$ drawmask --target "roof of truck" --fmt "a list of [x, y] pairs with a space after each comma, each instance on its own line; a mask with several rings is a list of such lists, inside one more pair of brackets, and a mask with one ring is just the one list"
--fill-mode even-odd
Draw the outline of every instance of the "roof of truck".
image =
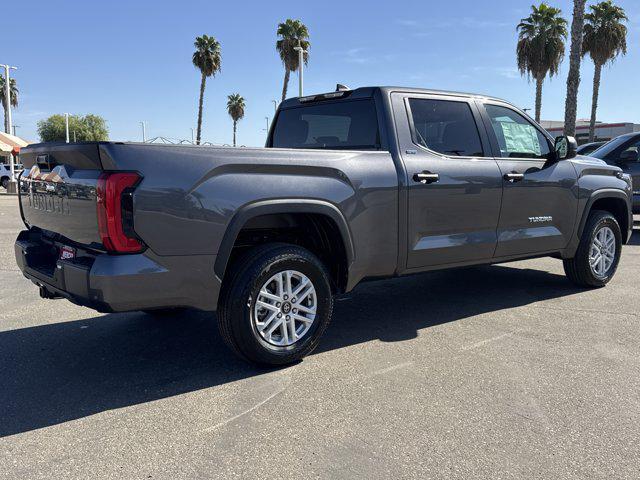
[[[349, 98], [368, 98], [372, 96], [376, 90], [386, 94], [393, 92], [409, 93], [432, 94], [472, 98], [477, 98], [488, 99], [508, 103], [507, 101], [499, 98], [482, 94], [462, 92], [433, 89], [411, 87], [389, 86], [371, 86], [367, 87], [361, 87], [354, 89], [346, 90], [349, 94]], [[324, 92], [301, 97], [292, 97], [287, 99], [281, 103], [281, 107], [285, 108], [298, 105], [305, 103], [304, 99], [311, 102], [313, 97], [336, 93], [337, 91], [332, 92]], [[303, 99], [302, 103], [299, 98]]]

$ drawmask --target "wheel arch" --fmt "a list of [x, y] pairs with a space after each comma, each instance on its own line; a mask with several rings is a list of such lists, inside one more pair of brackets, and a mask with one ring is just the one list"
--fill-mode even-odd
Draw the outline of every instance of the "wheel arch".
[[220, 245], [214, 267], [215, 274], [221, 280], [223, 279], [229, 263], [236, 240], [243, 229], [252, 219], [268, 215], [287, 214], [318, 214], [329, 218], [335, 225], [340, 233], [346, 259], [347, 275], [355, 258], [355, 251], [348, 223], [340, 210], [334, 205], [326, 201], [309, 199], [280, 199], [255, 202], [242, 207], [234, 214], [227, 227], [224, 236]]
[[616, 219], [620, 226], [623, 239], [623, 243], [627, 243], [629, 229], [633, 222], [628, 196], [622, 191], [614, 189], [604, 189], [593, 192], [588, 200], [579, 223], [577, 234], [578, 242], [582, 235], [589, 215], [594, 210], [602, 210], [610, 212]]

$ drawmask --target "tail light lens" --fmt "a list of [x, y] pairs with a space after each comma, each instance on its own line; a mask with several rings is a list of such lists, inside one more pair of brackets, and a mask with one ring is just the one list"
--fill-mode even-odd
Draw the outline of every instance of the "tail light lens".
[[141, 179], [139, 174], [132, 172], [102, 173], [98, 180], [96, 189], [97, 197], [97, 211], [99, 232], [103, 245], [108, 251], [118, 253], [136, 253], [142, 251], [144, 246], [133, 230], [133, 211], [132, 192]]

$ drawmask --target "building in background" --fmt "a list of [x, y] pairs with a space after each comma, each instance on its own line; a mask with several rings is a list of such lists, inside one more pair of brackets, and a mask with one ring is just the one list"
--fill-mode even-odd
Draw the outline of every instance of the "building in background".
[[[636, 124], [629, 122], [622, 122], [610, 123], [596, 122], [595, 135], [595, 141], [607, 141], [626, 133], [640, 132], [640, 124]], [[579, 119], [576, 123], [576, 139], [579, 145], [588, 143], [589, 131], [589, 119]], [[552, 136], [556, 137], [563, 134], [564, 126], [564, 121], [542, 121], [541, 126], [547, 130]]]

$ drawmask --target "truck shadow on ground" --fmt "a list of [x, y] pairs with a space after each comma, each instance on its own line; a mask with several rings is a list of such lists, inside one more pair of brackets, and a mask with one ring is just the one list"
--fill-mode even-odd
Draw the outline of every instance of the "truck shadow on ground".
[[[227, 350], [218, 334], [214, 315], [197, 312], [189, 312], [174, 318], [157, 318], [142, 313], [112, 314], [9, 331], [0, 332], [0, 437], [49, 426], [113, 409], [147, 402], [262, 374], [268, 371], [245, 364]], [[394, 341], [415, 337], [418, 331], [435, 325], [467, 318], [479, 314], [521, 306], [547, 299], [562, 297], [580, 292], [561, 275], [542, 271], [504, 266], [488, 266], [475, 268], [445, 271], [363, 284], [348, 298], [337, 302], [333, 322], [327, 331], [318, 352], [326, 351], [373, 340]]]

